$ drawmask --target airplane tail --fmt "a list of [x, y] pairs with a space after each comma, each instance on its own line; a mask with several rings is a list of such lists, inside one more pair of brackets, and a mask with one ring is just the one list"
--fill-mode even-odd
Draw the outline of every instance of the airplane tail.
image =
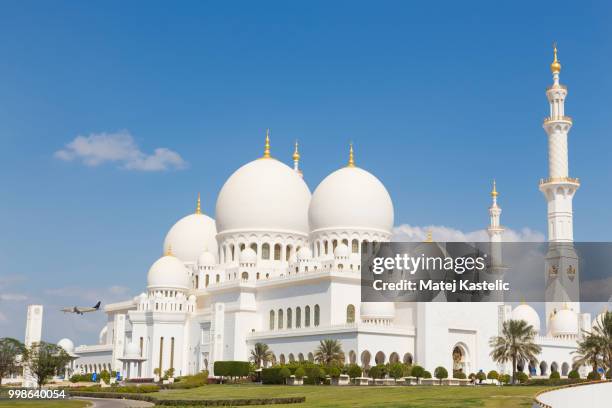
[[101, 301], [98, 301], [96, 305], [92, 307], [95, 309], [98, 310], [101, 304]]

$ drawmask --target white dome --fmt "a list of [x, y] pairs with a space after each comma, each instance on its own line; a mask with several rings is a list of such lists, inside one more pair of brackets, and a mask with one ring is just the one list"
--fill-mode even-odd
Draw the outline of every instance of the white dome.
[[394, 318], [395, 314], [395, 307], [393, 302], [362, 302], [361, 307], [360, 314], [362, 318], [379, 318], [390, 319]]
[[70, 354], [71, 353], [74, 351], [74, 344], [70, 339], [66, 338], [62, 338], [56, 345], [62, 348], [68, 353]]
[[334, 256], [337, 257], [348, 257], [350, 252], [348, 246], [342, 243], [341, 243], [335, 248], [334, 252]]
[[183, 263], [176, 257], [171, 255], [167, 255], [160, 258], [153, 264], [149, 270], [147, 278], [148, 282], [148, 288], [189, 289], [190, 285], [189, 274]]
[[178, 258], [184, 262], [188, 262], [195, 263], [201, 253], [205, 250], [217, 254], [216, 228], [215, 221], [211, 218], [203, 214], [195, 213], [182, 218], [172, 226], [165, 238], [162, 252], [166, 253], [170, 250]]
[[286, 165], [274, 159], [260, 159], [251, 162], [236, 170], [225, 183], [219, 194], [216, 206], [216, 217], [217, 229], [219, 233], [240, 230], [297, 232], [303, 234], [308, 234], [308, 207], [311, 196], [309, 189], [301, 177], [292, 169]]
[[550, 322], [550, 331], [553, 336], [572, 335], [578, 334], [578, 323], [577, 314], [573, 311], [567, 308], [558, 311], [551, 317]]
[[136, 358], [140, 357], [140, 349], [138, 345], [132, 342], [130, 342], [125, 346], [124, 355], [125, 357], [132, 358]]
[[198, 266], [213, 266], [216, 264], [216, 260], [215, 255], [208, 251], [203, 251], [198, 258], [198, 263], [197, 261]]
[[511, 314], [512, 320], [523, 320], [533, 327], [536, 332], [540, 333], [540, 319], [537, 313], [534, 308], [529, 305], [525, 304], [521, 304], [514, 309]]
[[312, 259], [312, 251], [307, 247], [301, 247], [297, 254], [297, 259], [300, 260], [308, 260]]
[[253, 264], [257, 262], [257, 255], [255, 251], [251, 248], [247, 246], [240, 254], [239, 258], [239, 262], [243, 264]]
[[390, 234], [393, 226], [394, 216], [393, 204], [388, 192], [380, 180], [370, 173], [358, 167], [344, 167], [327, 176], [319, 185], [313, 194], [309, 209], [309, 221], [311, 231], [330, 229], [355, 228], [382, 231]]

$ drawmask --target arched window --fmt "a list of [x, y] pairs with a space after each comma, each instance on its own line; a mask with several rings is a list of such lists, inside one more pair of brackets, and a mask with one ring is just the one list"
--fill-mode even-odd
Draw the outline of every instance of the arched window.
[[353, 239], [352, 242], [352, 253], [358, 253], [359, 249], [358, 239]]
[[319, 326], [320, 320], [320, 309], [319, 305], [315, 305], [314, 310], [314, 327]]
[[316, 256], [319, 257], [321, 256], [321, 248], [320, 243], [321, 242], [317, 241], [316, 246]]
[[310, 362], [314, 362], [314, 356], [312, 352], [309, 352], [308, 355], [308, 361]]
[[310, 327], [310, 315], [311, 313], [310, 306], [306, 306], [305, 309], [305, 327]]
[[375, 356], [375, 361], [377, 365], [386, 363], [385, 362], [386, 357], [385, 354], [381, 351], [379, 351]]
[[262, 259], [267, 260], [271, 259], [270, 258], [270, 246], [268, 243], [264, 243], [262, 247]]
[[231, 261], [234, 261], [235, 259], [235, 247], [232, 243], [230, 246], [230, 251]]
[[279, 244], [275, 244], [274, 247], [274, 260], [280, 261], [281, 259], [281, 245]]
[[270, 314], [269, 325], [270, 330], [274, 330], [275, 322], [275, 314], [274, 310], [270, 310]]
[[205, 286], [208, 287], [210, 278], [211, 277], [207, 274], [206, 273], [205, 280]]
[[295, 358], [293, 354], [294, 353], [290, 353], [288, 357], [290, 363], [291, 363], [295, 362]]
[[304, 362], [304, 355], [301, 353], [299, 353], [298, 356], [298, 361], [300, 362]]
[[218, 273], [216, 276], [216, 283], [219, 283], [220, 281], [220, 276]]
[[403, 363], [408, 365], [412, 365], [413, 361], [413, 357], [412, 357], [411, 353], [405, 353], [403, 359]]
[[285, 359], [285, 355], [283, 354], [281, 354], [279, 359], [280, 363], [281, 364], [285, 364], [286, 360]]
[[226, 262], [227, 258], [226, 257], [226, 252], [227, 250], [225, 246], [224, 245], [222, 254], [223, 256], [223, 262]]
[[248, 280], [249, 276], [248, 272], [244, 271], [246, 272], [242, 272], [241, 276], [242, 280]]
[[328, 252], [329, 254], [328, 249], [328, 241], [326, 241], [328, 240], [324, 241], [324, 252], [327, 256]]
[[354, 323], [355, 321], [355, 306], [351, 304], [350, 303], [347, 307], [346, 312], [346, 323]]
[[283, 329], [283, 311], [284, 310], [280, 309], [278, 311], [278, 329]]
[[293, 309], [289, 308], [287, 310], [287, 326], [286, 324], [287, 329], [291, 329], [292, 327], [292, 310]]
[[332, 250], [333, 252], [336, 248], [338, 244], [338, 242], [335, 238], [332, 242]]
[[285, 256], [287, 263], [290, 260], [292, 247], [291, 245], [287, 245], [286, 250]]
[[246, 247], [244, 243], [242, 243], [239, 245], [240, 251], [241, 253]]
[[255, 243], [251, 243], [250, 246], [251, 250], [252, 248], [253, 250], [257, 255], [258, 251], [257, 248], [257, 244]]
[[197, 274], [195, 277], [195, 287], [196, 289], [199, 288], [199, 277]]
[[343, 238], [342, 243], [348, 247], [348, 239], [344, 239]]
[[295, 326], [296, 328], [300, 328], [301, 326], [301, 308], [299, 307], [297, 307], [296, 310], [295, 322]]

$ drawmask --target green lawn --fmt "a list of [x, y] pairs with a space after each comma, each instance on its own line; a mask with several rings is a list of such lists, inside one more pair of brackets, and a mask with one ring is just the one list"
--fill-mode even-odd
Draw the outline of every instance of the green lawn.
[[431, 386], [364, 387], [348, 386], [343, 387], [333, 386], [282, 386], [260, 385], [210, 385], [190, 390], [171, 390], [150, 394], [161, 399], [215, 399], [261, 397], [277, 397], [306, 396], [306, 402], [302, 404], [277, 405], [273, 407], [291, 407], [295, 408], [312, 407], [393, 407], [430, 408], [434, 407], [457, 408], [475, 407], [496, 408], [532, 407], [532, 397], [544, 387], [526, 386], [508, 386], [504, 387], [490, 386], [467, 387]]
[[90, 405], [89, 403], [84, 401], [70, 400], [27, 400], [29, 401], [23, 400], [18, 401], [16, 400], [0, 400], [0, 408], [82, 408], [86, 407]]

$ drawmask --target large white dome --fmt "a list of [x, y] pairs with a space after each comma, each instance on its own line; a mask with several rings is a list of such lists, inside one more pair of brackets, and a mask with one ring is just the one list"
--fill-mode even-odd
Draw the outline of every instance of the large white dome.
[[194, 213], [182, 218], [172, 226], [165, 238], [163, 250], [165, 254], [169, 250], [178, 258], [184, 262], [190, 262], [195, 263], [202, 252], [207, 251], [213, 254], [217, 254], [216, 227], [215, 222], [212, 218], [200, 213]]
[[219, 233], [238, 231], [264, 231], [295, 232], [308, 235], [308, 207], [311, 196], [309, 189], [301, 177], [290, 167], [272, 158], [262, 158], [246, 164], [234, 172], [224, 184], [219, 194], [216, 205], [216, 222]]
[[328, 175], [319, 185], [313, 194], [309, 209], [309, 221], [311, 231], [351, 228], [373, 230], [391, 234], [394, 218], [394, 212], [391, 197], [380, 180], [370, 173], [358, 167], [344, 167]]
[[550, 331], [553, 336], [557, 336], [572, 335], [578, 334], [578, 321], [577, 314], [573, 311], [569, 309], [565, 308], [558, 311], [551, 317], [550, 322]]
[[62, 348], [67, 352], [65, 353], [71, 354], [74, 350], [74, 344], [70, 339], [66, 338], [62, 338], [56, 345]]
[[148, 286], [149, 289], [159, 288], [170, 289], [189, 289], [190, 281], [188, 272], [183, 263], [177, 257], [170, 255], [165, 255], [157, 260], [150, 268], [147, 276]]
[[536, 332], [540, 333], [540, 319], [537, 313], [534, 308], [526, 304], [521, 304], [515, 308], [512, 312], [512, 320], [523, 320], [533, 327]]

